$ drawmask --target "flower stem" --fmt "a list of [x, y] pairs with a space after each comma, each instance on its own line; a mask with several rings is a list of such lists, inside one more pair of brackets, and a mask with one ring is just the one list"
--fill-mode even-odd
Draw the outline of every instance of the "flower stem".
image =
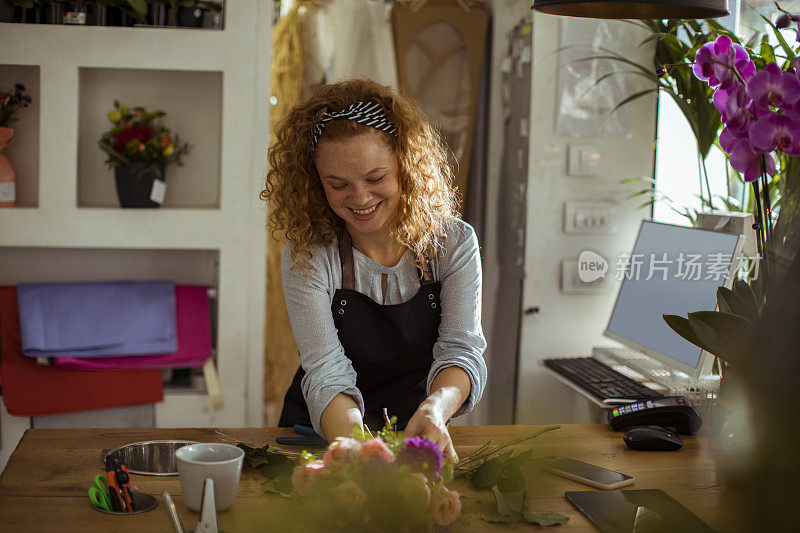
[[544, 433], [560, 428], [560, 425], [551, 425], [540, 430], [533, 434], [522, 437], [499, 445], [466, 461], [460, 461], [456, 467], [457, 470], [466, 470], [466, 464], [488, 457], [505, 448], [537, 437]]
[[[703, 191], [703, 170], [701, 160], [702, 162], [702, 156], [698, 150], [697, 156], [698, 168], [698, 173], [700, 194], [701, 206], [701, 212], [707, 204]], [[709, 191], [709, 197], [710, 195], [710, 189]]]
[[756, 209], [756, 222], [755, 227], [758, 252], [761, 258], [763, 265], [764, 283], [764, 287], [766, 287], [768, 276], [768, 269], [766, 257], [766, 252], [764, 232], [764, 222], [762, 212], [761, 194], [759, 188], [758, 179], [752, 182], [754, 194], [754, 201]]
[[707, 193], [708, 193], [708, 203], [709, 209], [714, 210], [713, 203], [713, 199], [711, 191], [705, 159], [701, 157], [701, 163], [702, 173], [705, 180]]

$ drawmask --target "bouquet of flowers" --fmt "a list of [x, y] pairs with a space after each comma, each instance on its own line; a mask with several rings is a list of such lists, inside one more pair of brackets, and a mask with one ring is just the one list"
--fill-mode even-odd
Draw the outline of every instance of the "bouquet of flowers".
[[[553, 526], [566, 523], [568, 518], [552, 512], [533, 514], [525, 505], [525, 483], [521, 468], [552, 457], [533, 458], [533, 449], [514, 452], [506, 450], [560, 427], [548, 426], [528, 435], [497, 445], [490, 440], [467, 455], [455, 466], [445, 458], [437, 443], [420, 436], [407, 438], [396, 427], [396, 419], [384, 413], [387, 424], [374, 438], [368, 428], [347, 438], [338, 438], [325, 449], [321, 459], [305, 451], [301, 453], [268, 445], [259, 447], [239, 442], [248, 464], [270, 480], [262, 484], [262, 493], [284, 496], [286, 505], [271, 508], [269, 516], [273, 528], [309, 531], [429, 531], [435, 528], [448, 528], [462, 514], [461, 494], [445, 486], [457, 478], [467, 478], [474, 489], [491, 489], [498, 509], [481, 517], [483, 521], [512, 524], [520, 522], [541, 526]], [[521, 507], [507, 500], [501, 492], [523, 492]], [[469, 516], [459, 519], [469, 524]], [[224, 437], [233, 440], [229, 435], [216, 431]]]
[[455, 521], [462, 509], [459, 493], [446, 487], [444, 483], [452, 479], [453, 467], [444, 458], [438, 444], [424, 437], [403, 438], [392, 428], [382, 430], [376, 437], [366, 436], [364, 441], [350, 437], [337, 439], [329, 445], [321, 459], [305, 453], [306, 462], [294, 468], [291, 484], [316, 524], [327, 524], [329, 529], [341, 529], [363, 531], [426, 531], [433, 525], [446, 526]]
[[18, 120], [12, 116], [14, 112], [23, 107], [27, 107], [31, 102], [31, 97], [25, 94], [25, 88], [21, 83], [16, 83], [8, 93], [0, 91], [0, 127], [7, 127]]
[[97, 144], [108, 156], [106, 163], [112, 167], [122, 164], [135, 163], [166, 166], [172, 164], [183, 166], [182, 157], [189, 153], [189, 146], [176, 134], [171, 134], [170, 130], [161, 123], [161, 119], [166, 113], [161, 110], [149, 112], [143, 107], [134, 107], [132, 111], [115, 99], [114, 110], [108, 113], [108, 119], [114, 126], [103, 134]]

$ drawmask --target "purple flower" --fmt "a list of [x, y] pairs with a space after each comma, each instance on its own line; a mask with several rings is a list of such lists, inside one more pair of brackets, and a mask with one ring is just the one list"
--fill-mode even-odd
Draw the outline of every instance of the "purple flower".
[[443, 454], [438, 444], [424, 437], [417, 436], [404, 439], [405, 446], [398, 454], [398, 462], [402, 464], [411, 466], [414, 470], [422, 473], [432, 479], [437, 479], [439, 476], [439, 472], [443, 467]]
[[[743, 138], [736, 142], [731, 153], [731, 164], [733, 168], [743, 174], [746, 182], [754, 182], [760, 177], [761, 169], [762, 154], [755, 151], [751, 141], [747, 138]], [[773, 158], [770, 154], [764, 154], [765, 170], [769, 175], [775, 175], [775, 162]]]
[[726, 90], [740, 83], [737, 73], [746, 81], [756, 73], [755, 64], [751, 61], [748, 53], [741, 45], [733, 43], [729, 37], [722, 35], [712, 43], [707, 43], [700, 48], [696, 55], [693, 71], [696, 77], [714, 87], [718, 86]]
[[734, 146], [741, 139], [745, 139], [749, 138], [748, 134], [748, 130], [742, 130], [732, 129], [728, 127], [725, 127], [719, 136], [720, 145], [726, 154], [731, 154]]
[[715, 94], [724, 91], [727, 95], [724, 108], [722, 112], [722, 120], [728, 127], [741, 130], [749, 127], [752, 120], [753, 104], [742, 87], [734, 87], [727, 92], [722, 89], [718, 89]]
[[800, 99], [800, 80], [792, 74], [782, 72], [776, 63], [768, 63], [766, 67], [751, 78], [747, 83], [747, 92], [759, 108], [765, 108], [772, 106], [786, 109]]
[[768, 112], [753, 123], [749, 129], [749, 137], [756, 151], [763, 153], [767, 153], [777, 149], [790, 156], [800, 156], [800, 122], [797, 116], [785, 115]]

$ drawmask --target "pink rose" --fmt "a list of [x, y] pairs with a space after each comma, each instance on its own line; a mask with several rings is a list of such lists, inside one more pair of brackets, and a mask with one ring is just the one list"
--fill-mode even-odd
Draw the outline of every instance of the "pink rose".
[[373, 438], [362, 445], [361, 450], [361, 457], [364, 462], [370, 459], [377, 459], [386, 463], [390, 463], [394, 461], [394, 455], [384, 442], [378, 438]]
[[352, 480], [348, 480], [335, 487], [334, 494], [336, 501], [344, 511], [353, 516], [360, 515], [367, 500], [367, 496], [360, 485], [356, 482]]
[[323, 461], [326, 466], [332, 469], [339, 469], [344, 465], [350, 463], [354, 463], [359, 460], [361, 448], [361, 443], [355, 439], [347, 437], [339, 437], [332, 443], [328, 447], [324, 454]]
[[399, 486], [400, 493], [413, 509], [423, 509], [427, 507], [431, 500], [431, 493], [427, 483], [426, 477], [420, 473], [411, 473], [403, 476]]
[[319, 479], [325, 470], [325, 466], [322, 461], [316, 460], [295, 468], [292, 477], [292, 483], [297, 493], [302, 496], [306, 496], [310, 494]]
[[432, 519], [437, 525], [446, 526], [454, 522], [460, 513], [461, 507], [460, 497], [458, 492], [454, 490], [449, 490], [445, 492], [441, 492], [434, 496], [431, 506]]

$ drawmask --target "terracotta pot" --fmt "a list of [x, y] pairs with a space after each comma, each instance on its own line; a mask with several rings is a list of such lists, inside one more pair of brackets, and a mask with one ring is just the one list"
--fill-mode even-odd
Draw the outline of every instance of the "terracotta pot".
[[161, 165], [156, 165], [144, 163], [119, 164], [114, 168], [116, 185], [120, 206], [124, 208], [157, 208], [160, 204], [151, 200], [151, 194], [155, 179], [165, 180], [165, 167]]
[[0, 207], [14, 207], [15, 203], [15, 173], [8, 160], [2, 153], [5, 147], [10, 141], [14, 133], [14, 129], [9, 127], [0, 127]]

